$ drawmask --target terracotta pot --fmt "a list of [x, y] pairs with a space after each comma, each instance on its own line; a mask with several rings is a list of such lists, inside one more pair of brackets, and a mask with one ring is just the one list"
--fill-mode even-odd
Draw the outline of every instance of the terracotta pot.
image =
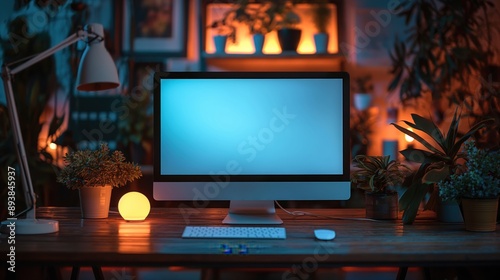
[[498, 198], [494, 199], [476, 199], [462, 198], [461, 200], [463, 213], [464, 217], [465, 229], [469, 231], [487, 232], [496, 230], [496, 224], [498, 204]]
[[82, 218], [107, 218], [109, 214], [110, 200], [111, 196], [112, 186], [110, 185], [104, 185], [106, 186], [88, 187], [84, 187], [79, 189], [81, 211], [82, 215]]
[[365, 194], [365, 198], [366, 218], [374, 219], [387, 220], [398, 220], [398, 195], [396, 192], [387, 194], [379, 194], [367, 192]]

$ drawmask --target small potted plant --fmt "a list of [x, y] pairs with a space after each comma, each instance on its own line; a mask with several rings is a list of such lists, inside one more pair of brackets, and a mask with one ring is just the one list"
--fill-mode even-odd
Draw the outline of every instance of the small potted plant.
[[70, 189], [79, 190], [80, 199], [82, 214], [82, 218], [107, 218], [108, 214], [112, 187], [120, 187], [142, 176], [141, 170], [139, 166], [133, 163], [125, 162], [125, 158], [122, 152], [118, 151], [111, 152], [107, 144], [101, 143], [97, 149], [93, 150], [79, 150], [70, 152], [64, 157], [65, 165], [57, 177], [57, 181], [64, 184]]
[[229, 40], [234, 43], [236, 42], [236, 27], [232, 24], [235, 16], [235, 9], [233, 8], [226, 12], [222, 18], [213, 21], [208, 27], [213, 30], [213, 40], [215, 48], [215, 54], [224, 54], [227, 42]]
[[354, 106], [351, 110], [351, 123], [350, 128], [351, 152], [353, 157], [362, 154], [367, 154], [369, 143], [369, 137], [372, 132], [372, 126], [377, 122], [377, 117], [372, 110], [369, 110], [372, 98], [373, 85], [371, 82], [371, 75], [365, 75], [354, 78], [352, 83], [353, 101]]
[[272, 3], [268, 2], [256, 3], [251, 3], [246, 0], [241, 0], [236, 3], [237, 8], [235, 10], [236, 16], [236, 20], [248, 26], [249, 32], [252, 36], [253, 41], [255, 49], [255, 53], [260, 54], [262, 53], [265, 40], [265, 36], [270, 32], [275, 29], [275, 25], [276, 23], [272, 13]]
[[372, 79], [371, 75], [363, 75], [365, 76], [360, 76], [353, 79], [352, 89], [355, 108], [360, 111], [364, 111], [370, 106], [372, 99], [373, 85], [371, 79]]
[[474, 140], [469, 140], [464, 144], [465, 156], [465, 168], [438, 183], [439, 195], [444, 200], [455, 200], [461, 203], [466, 230], [473, 231], [495, 231], [498, 205], [498, 198], [500, 194], [500, 152], [486, 149], [479, 149], [476, 145]]
[[351, 175], [351, 180], [359, 188], [365, 190], [365, 197], [366, 217], [376, 219], [398, 219], [398, 195], [395, 187], [399, 186], [410, 172], [410, 168], [403, 164], [395, 160], [391, 160], [389, 156], [376, 156], [358, 155], [353, 160], [354, 170]]
[[328, 0], [323, 0], [313, 4], [313, 22], [316, 28], [316, 32], [313, 36], [314, 41], [316, 49], [316, 53], [328, 53], [329, 34], [327, 30], [328, 25], [332, 17], [332, 11], [328, 4]]
[[403, 217], [403, 223], [408, 224], [412, 224], [417, 214], [419, 206], [426, 195], [430, 193], [430, 197], [424, 209], [435, 210], [439, 196], [437, 190], [434, 186], [441, 181], [446, 179], [459, 170], [463, 156], [460, 152], [463, 144], [479, 130], [486, 127], [492, 123], [492, 119], [483, 120], [475, 124], [464, 133], [460, 133], [459, 130], [461, 117], [457, 108], [454, 114], [447, 131], [443, 133], [439, 128], [436, 122], [416, 114], [412, 114], [413, 122], [403, 121], [411, 130], [395, 123], [391, 124], [398, 130], [411, 137], [416, 141], [423, 145], [425, 149], [410, 147], [399, 152], [410, 162], [420, 163], [419, 168], [410, 176], [405, 184], [406, 191], [400, 196], [400, 208], [404, 210]]
[[302, 33], [302, 30], [296, 26], [302, 21], [300, 17], [294, 10], [295, 7], [293, 1], [277, 1], [280, 3], [275, 3], [271, 11], [275, 16], [278, 39], [282, 52], [296, 52], [300, 42]]

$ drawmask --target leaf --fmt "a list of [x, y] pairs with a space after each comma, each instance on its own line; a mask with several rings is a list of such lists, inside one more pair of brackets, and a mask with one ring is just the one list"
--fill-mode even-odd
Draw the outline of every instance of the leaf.
[[457, 136], [459, 123], [460, 123], [460, 117], [458, 114], [458, 106], [455, 110], [452, 120], [450, 123], [446, 137], [446, 142], [447, 142], [446, 146], [450, 148], [448, 152], [450, 152], [454, 149], [455, 141]]
[[435, 154], [425, 150], [417, 149], [413, 149], [409, 148], [411, 149], [406, 149], [399, 152], [408, 160], [408, 161], [420, 163], [429, 163], [439, 161], [444, 161], [444, 157], [443, 157], [439, 154]]
[[439, 128], [437, 127], [435, 123], [430, 120], [423, 117], [417, 114], [411, 114], [412, 118], [416, 126], [415, 128], [420, 130], [422, 131], [431, 137], [435, 140], [437, 144], [439, 144], [442, 149], [445, 150], [445, 143], [443, 135]]
[[[442, 152], [440, 151], [427, 141], [419, 135], [414, 132], [407, 129], [395, 123], [392, 123], [392, 125], [405, 134], [409, 135], [410, 136], [420, 143], [422, 144], [428, 149], [433, 152], [438, 154], [442, 154]], [[415, 125], [408, 122], [405, 122], [409, 125], [411, 124], [412, 127], [416, 129], [418, 129], [419, 128]]]
[[400, 199], [400, 210], [404, 210], [402, 218], [403, 224], [412, 224], [414, 221], [418, 212], [419, 207], [425, 196], [429, 190], [429, 186], [425, 184], [419, 183], [414, 181], [410, 187], [403, 194]]
[[444, 161], [441, 168], [434, 168], [427, 171], [422, 178], [422, 182], [425, 183], [437, 183], [441, 181], [446, 179], [447, 177], [451, 175], [451, 174], [450, 166], [444, 163]]
[[496, 123], [494, 118], [490, 118], [490, 119], [483, 120], [477, 123], [465, 134], [455, 143], [455, 145], [452, 150], [451, 154], [456, 155], [459, 151], [463, 143], [466, 141], [475, 133], [480, 129], [487, 126], [487, 125]]

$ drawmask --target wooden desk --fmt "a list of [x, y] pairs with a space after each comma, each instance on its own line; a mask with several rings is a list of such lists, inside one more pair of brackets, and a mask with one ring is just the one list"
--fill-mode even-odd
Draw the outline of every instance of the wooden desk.
[[[184, 219], [177, 208], [154, 209], [145, 222], [124, 222], [118, 213], [111, 213], [109, 219], [81, 220], [78, 208], [41, 208], [37, 213], [39, 217], [57, 219], [61, 225], [58, 233], [44, 235], [16, 236], [16, 266], [43, 265], [70, 266], [180, 266], [197, 268], [260, 267], [267, 268], [316, 267], [367, 266], [500, 266], [500, 232], [478, 233], [465, 231], [463, 224], [445, 224], [437, 222], [431, 217], [427, 219], [419, 217], [413, 225], [404, 225], [400, 221], [384, 221], [376, 222], [366, 221], [336, 220], [306, 216], [292, 216], [278, 210], [287, 230], [287, 240], [256, 240], [184, 239], [180, 237], [185, 225], [219, 225], [227, 209], [190, 209], [198, 212]], [[308, 211], [318, 214], [345, 217], [364, 217], [364, 209], [317, 209]], [[312, 233], [314, 228], [333, 228], [338, 236], [332, 241], [316, 241]], [[234, 247], [234, 254], [224, 254], [220, 248], [222, 243]], [[248, 254], [238, 254], [238, 244], [245, 244], [248, 249]], [[0, 256], [4, 265], [6, 258], [4, 245]], [[6, 235], [2, 234], [0, 241], [5, 244]]]

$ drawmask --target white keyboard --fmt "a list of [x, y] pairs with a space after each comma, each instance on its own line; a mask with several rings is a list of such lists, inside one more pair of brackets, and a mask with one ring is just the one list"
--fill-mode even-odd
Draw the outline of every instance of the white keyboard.
[[239, 226], [235, 227], [207, 226], [186, 226], [182, 235], [183, 238], [232, 238], [255, 239], [286, 239], [286, 232], [285, 228], [281, 227], [243, 227]]

